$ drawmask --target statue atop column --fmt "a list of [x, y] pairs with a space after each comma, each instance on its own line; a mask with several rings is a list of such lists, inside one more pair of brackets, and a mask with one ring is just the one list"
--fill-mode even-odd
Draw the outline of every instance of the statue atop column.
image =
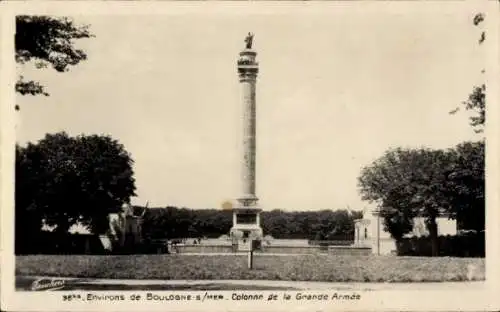
[[249, 32], [245, 39], [246, 47], [246, 49], [251, 49], [252, 47], [253, 40], [254, 34], [253, 34]]

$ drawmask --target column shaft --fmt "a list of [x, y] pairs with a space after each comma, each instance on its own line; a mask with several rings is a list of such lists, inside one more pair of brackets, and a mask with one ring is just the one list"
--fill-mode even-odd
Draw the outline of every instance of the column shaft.
[[246, 79], [241, 82], [242, 86], [243, 106], [243, 157], [242, 180], [242, 190], [244, 195], [255, 195], [255, 169], [256, 141], [256, 114], [255, 91], [255, 79]]

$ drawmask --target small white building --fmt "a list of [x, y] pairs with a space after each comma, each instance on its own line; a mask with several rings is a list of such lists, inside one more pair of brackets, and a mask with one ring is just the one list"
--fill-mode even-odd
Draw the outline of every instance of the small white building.
[[[383, 218], [379, 215], [378, 211], [369, 211], [365, 209], [363, 213], [363, 219], [354, 220], [355, 226], [355, 238], [354, 245], [362, 247], [371, 247], [373, 254], [382, 255], [396, 254], [396, 241], [391, 237], [390, 233], [384, 230]], [[457, 225], [456, 220], [451, 220], [446, 216], [441, 216], [436, 219], [438, 230], [438, 235], [457, 235]], [[429, 233], [424, 222], [424, 218], [420, 217], [416, 217], [414, 220], [414, 224], [413, 231], [405, 235], [405, 237], [419, 237], [429, 235]]]

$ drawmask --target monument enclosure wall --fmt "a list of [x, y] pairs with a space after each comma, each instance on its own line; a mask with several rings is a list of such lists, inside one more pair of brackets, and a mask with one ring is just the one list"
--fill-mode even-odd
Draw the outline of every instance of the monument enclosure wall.
[[[346, 255], [367, 255], [371, 254], [371, 249], [364, 247], [336, 246], [323, 247], [319, 246], [264, 246], [261, 250], [257, 250], [256, 253], [277, 254], [323, 254]], [[184, 253], [236, 253], [235, 249], [231, 246], [215, 245], [179, 245], [173, 248], [173, 252]]]

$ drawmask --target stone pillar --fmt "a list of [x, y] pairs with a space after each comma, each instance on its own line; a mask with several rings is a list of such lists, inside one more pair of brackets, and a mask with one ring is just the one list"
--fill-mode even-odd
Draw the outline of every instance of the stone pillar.
[[242, 173], [242, 194], [240, 202], [243, 206], [255, 206], [257, 201], [256, 192], [256, 113], [256, 81], [258, 70], [258, 64], [255, 60], [257, 53], [250, 49], [244, 49], [240, 54], [240, 58], [238, 61], [238, 72], [242, 90], [243, 116], [243, 150]]
[[[259, 214], [261, 210], [257, 203], [258, 199], [256, 195], [256, 83], [259, 66], [256, 60], [257, 53], [252, 48], [253, 35], [249, 34], [245, 41], [247, 43], [246, 48], [239, 53], [239, 58], [237, 62], [237, 69], [239, 80], [241, 87], [242, 116], [242, 145], [241, 182], [241, 196], [238, 198], [239, 206], [234, 208], [233, 225], [231, 232], [241, 231], [245, 233], [249, 233], [249, 237], [253, 239], [261, 239], [263, 234], [260, 225], [260, 218]], [[242, 223], [236, 223], [238, 214], [244, 216]], [[241, 246], [245, 248], [249, 246], [250, 240], [247, 242], [241, 242]]]
[[242, 185], [242, 189], [244, 197], [250, 197], [255, 196], [255, 174], [256, 136], [256, 120], [255, 116], [256, 114], [255, 91], [255, 76], [245, 74], [241, 79], [244, 110], [243, 119], [243, 152]]

